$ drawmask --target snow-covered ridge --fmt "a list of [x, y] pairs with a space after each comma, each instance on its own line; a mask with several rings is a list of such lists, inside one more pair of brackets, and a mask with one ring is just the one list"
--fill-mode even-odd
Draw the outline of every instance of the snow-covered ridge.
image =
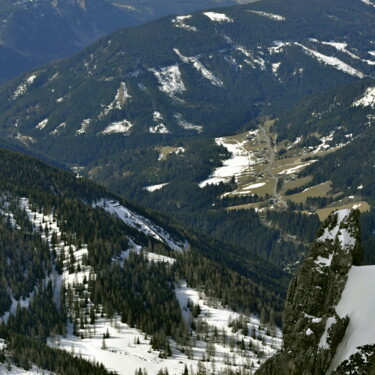
[[221, 13], [211, 12], [204, 12], [203, 14], [208, 17], [211, 21], [218, 22], [233, 22], [233, 19], [232, 19], [225, 14]]
[[262, 11], [249, 10], [247, 11], [267, 18], [272, 20], [279, 21], [284, 21], [287, 19], [283, 16], [279, 15]]
[[215, 86], [222, 87], [224, 86], [223, 82], [205, 67], [203, 65], [198, 59], [197, 57], [187, 57], [181, 54], [181, 52], [176, 48], [173, 49], [173, 50], [183, 62], [192, 64], [195, 69], [200, 73], [201, 73], [203, 77], [207, 79]]
[[127, 225], [144, 233], [145, 235], [150, 236], [161, 242], [167, 244], [172, 250], [179, 251], [183, 251], [187, 245], [186, 241], [184, 244], [183, 242], [174, 240], [169, 233], [168, 233], [162, 228], [157, 225], [153, 224], [150, 220], [140, 215], [133, 212], [124, 206], [120, 204], [120, 202], [104, 198], [100, 200], [93, 203], [93, 207], [99, 207], [104, 209], [108, 212], [116, 216], [122, 220]]
[[30, 76], [19, 85], [16, 89], [12, 97], [13, 100], [17, 99], [20, 96], [24, 95], [27, 91], [28, 87], [34, 82], [38, 75], [34, 74]]
[[182, 28], [189, 31], [197, 31], [197, 28], [193, 26], [191, 26], [185, 23], [185, 20], [192, 18], [192, 15], [187, 15], [183, 16], [178, 16], [172, 20], [172, 23], [174, 23], [175, 27]]
[[158, 81], [160, 85], [159, 89], [174, 99], [175, 94], [179, 94], [187, 90], [182, 79], [181, 73], [178, 64], [175, 65], [164, 67], [159, 70], [155, 69], [151, 69]]
[[375, 108], [375, 87], [368, 87], [365, 92], [363, 96], [355, 101], [352, 105], [352, 106], [357, 107], [361, 107], [359, 106], [366, 107], [370, 107]]

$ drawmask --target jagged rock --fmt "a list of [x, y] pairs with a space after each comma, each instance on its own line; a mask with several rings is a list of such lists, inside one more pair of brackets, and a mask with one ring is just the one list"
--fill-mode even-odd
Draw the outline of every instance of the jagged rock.
[[349, 317], [339, 317], [335, 310], [345, 286], [350, 268], [354, 265], [359, 265], [362, 257], [358, 219], [359, 219], [359, 211], [342, 210], [331, 214], [323, 224], [311, 249], [310, 253], [297, 275], [290, 283], [283, 318], [284, 349], [269, 360], [257, 371], [257, 375], [320, 375], [325, 374], [329, 367], [349, 323]]

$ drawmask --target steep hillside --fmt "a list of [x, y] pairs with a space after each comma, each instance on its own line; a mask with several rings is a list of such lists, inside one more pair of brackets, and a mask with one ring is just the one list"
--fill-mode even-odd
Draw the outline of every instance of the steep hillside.
[[[34, 365], [58, 373], [57, 366], [62, 366], [72, 356], [61, 354], [54, 366], [47, 361], [53, 350], [42, 359], [38, 353], [46, 342], [49, 346], [64, 348], [72, 354], [91, 361], [93, 357], [108, 369], [123, 374], [145, 367], [150, 375], [165, 367], [172, 373], [182, 373], [185, 366], [194, 369], [213, 366], [220, 372], [240, 366], [245, 373], [252, 371], [281, 345], [281, 334], [276, 325], [280, 320], [286, 277], [285, 273], [256, 256], [196, 233], [164, 224], [165, 218], [156, 216], [120, 199], [103, 188], [70, 173], [55, 169], [37, 160], [0, 149], [1, 168], [0, 172], [1, 250], [0, 317], [5, 324], [0, 331], [7, 352], [2, 361], [25, 368]], [[84, 374], [92, 373], [85, 361], [80, 364], [73, 361], [65, 366], [65, 371], [74, 366]], [[103, 367], [97, 367], [98, 372], [107, 373]], [[23, 346], [29, 347], [21, 356]]]
[[297, 275], [290, 284], [283, 319], [284, 347], [279, 353], [265, 363], [257, 373], [269, 375], [276, 374], [346, 374], [350, 373], [367, 374], [374, 368], [374, 331], [369, 327], [368, 322], [374, 311], [373, 299], [368, 296], [367, 290], [373, 286], [374, 266], [360, 266], [362, 256], [359, 235], [358, 211], [341, 210], [331, 214], [320, 230], [309, 255]]

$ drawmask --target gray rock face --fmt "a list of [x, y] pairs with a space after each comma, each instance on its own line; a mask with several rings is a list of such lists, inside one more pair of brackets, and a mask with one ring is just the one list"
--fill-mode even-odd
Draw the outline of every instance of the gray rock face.
[[341, 318], [336, 314], [335, 307], [338, 303], [346, 283], [348, 272], [351, 266], [360, 264], [362, 256], [358, 219], [360, 214], [356, 211], [342, 210], [331, 214], [323, 224], [312, 247], [309, 255], [297, 275], [290, 283], [283, 318], [284, 349], [269, 360], [257, 371], [257, 375], [322, 375], [327, 371], [338, 346], [344, 335], [349, 321], [347, 317]]

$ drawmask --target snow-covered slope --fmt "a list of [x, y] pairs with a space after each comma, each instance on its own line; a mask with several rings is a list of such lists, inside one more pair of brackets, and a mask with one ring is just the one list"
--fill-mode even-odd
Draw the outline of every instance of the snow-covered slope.
[[94, 203], [94, 207], [99, 207], [104, 209], [112, 214], [117, 216], [129, 226], [138, 230], [149, 236], [150, 236], [161, 242], [165, 243], [172, 249], [178, 251], [183, 251], [187, 247], [188, 243], [182, 243], [178, 241], [173, 239], [170, 234], [166, 232], [163, 228], [153, 223], [148, 219], [134, 212], [122, 205], [117, 201], [103, 198], [103, 199], [98, 201]]
[[366, 345], [375, 345], [375, 326], [371, 324], [372, 318], [375, 314], [375, 299], [372, 294], [375, 289], [375, 266], [352, 266], [348, 274], [348, 279], [340, 300], [336, 308], [336, 311], [340, 317], [349, 316], [349, 324], [346, 330], [345, 335], [339, 345], [328, 372], [329, 373], [344, 361], [348, 359], [352, 355], [359, 352], [359, 347]]

